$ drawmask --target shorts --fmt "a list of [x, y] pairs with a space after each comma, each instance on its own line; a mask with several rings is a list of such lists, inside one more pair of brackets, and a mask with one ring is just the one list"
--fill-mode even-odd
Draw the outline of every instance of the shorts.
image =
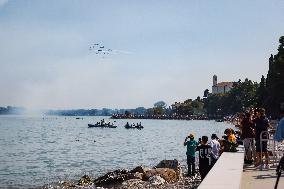
[[[256, 152], [261, 152], [261, 144], [260, 140], [256, 140]], [[263, 141], [262, 144], [262, 152], [267, 152], [267, 141]]]

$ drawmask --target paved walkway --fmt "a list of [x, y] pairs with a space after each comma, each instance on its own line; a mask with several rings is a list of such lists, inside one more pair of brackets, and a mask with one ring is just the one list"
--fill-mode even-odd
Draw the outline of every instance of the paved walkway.
[[[268, 169], [270, 170], [265, 170], [259, 171], [261, 170], [257, 170], [252, 166], [244, 166], [241, 182], [241, 189], [273, 189], [275, 185], [277, 176], [276, 173], [276, 167]], [[283, 170], [281, 178], [279, 179], [278, 188], [279, 189], [284, 189], [284, 172]]]

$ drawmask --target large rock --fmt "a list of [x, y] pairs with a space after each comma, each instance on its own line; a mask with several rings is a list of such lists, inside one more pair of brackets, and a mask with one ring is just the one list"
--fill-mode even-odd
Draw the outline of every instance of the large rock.
[[132, 173], [138, 173], [136, 172], [141, 173], [144, 175], [147, 170], [148, 170], [150, 169], [140, 166], [135, 167], [133, 170], [129, 171]]
[[158, 175], [164, 179], [166, 181], [170, 183], [174, 182], [178, 180], [178, 177], [176, 173], [173, 169], [165, 168], [157, 168], [153, 169], [146, 171], [145, 176], [144, 174], [143, 180], [147, 180], [148, 181], [150, 177], [156, 176]]
[[149, 182], [153, 185], [161, 185], [165, 183], [165, 180], [161, 177], [158, 175], [154, 175], [156, 176], [153, 176], [149, 178]]
[[178, 178], [180, 178], [182, 175], [182, 170], [179, 162], [177, 162], [179, 161], [175, 159], [173, 160], [162, 160], [159, 164], [154, 167], [155, 168], [167, 168], [175, 170], [176, 173]]
[[91, 177], [87, 176], [89, 175], [85, 175], [82, 177], [81, 178], [78, 182], [79, 187], [80, 186], [85, 186], [93, 184], [92, 183]]
[[111, 186], [121, 184], [125, 181], [127, 180], [134, 179], [138, 179], [142, 180], [143, 176], [143, 174], [141, 173], [132, 173], [124, 169], [122, 170], [119, 169], [114, 171], [106, 174], [105, 175], [98, 178], [94, 181], [96, 186]]
[[126, 181], [125, 180], [122, 184], [122, 187], [120, 188], [127, 188], [125, 189], [134, 188], [143, 188], [143, 187], [145, 183], [146, 182], [139, 179], [131, 179]]

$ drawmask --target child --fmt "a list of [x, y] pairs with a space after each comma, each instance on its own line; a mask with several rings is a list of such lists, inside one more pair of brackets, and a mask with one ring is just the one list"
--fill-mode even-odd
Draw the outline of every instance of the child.
[[[195, 173], [195, 150], [198, 143], [194, 140], [194, 136], [193, 134], [189, 134], [185, 139], [184, 144], [184, 146], [187, 146], [187, 153], [186, 151], [187, 158], [188, 172], [188, 176], [192, 175], [192, 177]], [[191, 140], [188, 140], [189, 139]]]
[[199, 151], [199, 170], [201, 177], [201, 179], [202, 181], [210, 170], [212, 166], [211, 165], [211, 160], [210, 155], [211, 157], [212, 150], [211, 146], [207, 144], [208, 140], [208, 137], [206, 136], [202, 136], [201, 145], [197, 146], [196, 151]]

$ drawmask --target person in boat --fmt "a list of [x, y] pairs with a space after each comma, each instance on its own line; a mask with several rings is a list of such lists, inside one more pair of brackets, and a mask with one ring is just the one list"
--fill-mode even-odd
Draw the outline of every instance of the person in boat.
[[127, 122], [126, 125], [126, 127], [130, 127], [129, 122]]
[[109, 121], [107, 125], [110, 126], [111, 124]]
[[137, 122], [135, 126], [135, 123], [134, 126], [135, 128], [139, 128], [139, 126]]
[[141, 121], [139, 124], [140, 128], [142, 125]]
[[188, 176], [194, 175], [195, 173], [195, 150], [198, 144], [194, 139], [194, 135], [190, 133], [185, 139], [184, 144], [184, 146], [187, 146], [187, 153], [186, 151], [187, 158], [188, 172]]
[[104, 125], [104, 119], [102, 119], [100, 123], [101, 126]]

